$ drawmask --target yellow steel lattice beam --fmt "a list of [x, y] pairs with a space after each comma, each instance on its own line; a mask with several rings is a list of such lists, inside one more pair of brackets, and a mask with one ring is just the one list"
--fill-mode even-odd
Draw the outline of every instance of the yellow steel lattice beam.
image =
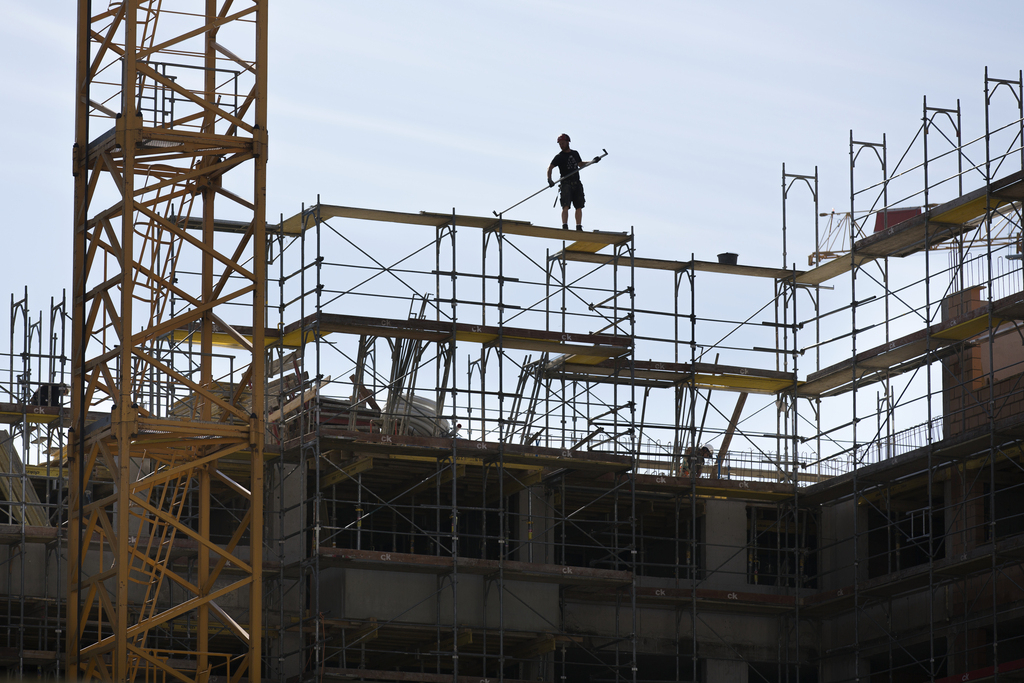
[[[214, 669], [233, 679], [261, 679], [261, 634], [263, 414], [264, 376], [265, 243], [267, 0], [211, 0], [170, 14], [153, 0], [126, 0], [107, 9], [79, 0], [74, 167], [74, 331], [72, 343], [72, 437], [67, 453], [70, 470], [67, 670], [69, 677], [111, 680], [204, 680]], [[239, 508], [230, 518], [226, 547], [211, 540], [214, 489], [226, 483]], [[216, 325], [235, 345], [227, 382], [252, 389], [225, 395], [220, 381], [226, 374], [213, 355]], [[173, 400], [148, 400], [173, 386], [185, 386], [197, 399], [197, 410], [164, 415]], [[195, 328], [199, 342], [186, 366], [167, 342], [170, 332]], [[154, 649], [153, 629], [174, 629], [185, 644], [184, 656]], [[196, 558], [188, 577], [170, 560], [182, 542], [193, 545]], [[242, 459], [247, 463], [248, 489], [220, 473]], [[110, 494], [87, 504], [86, 488], [103, 479]], [[231, 232], [215, 215], [218, 205], [231, 209]], [[165, 586], [173, 584], [187, 596], [171, 604]], [[177, 632], [177, 619], [187, 618], [188, 630]], [[174, 663], [188, 660], [195, 665], [177, 670]], [[184, 521], [184, 510], [197, 511], [194, 520]], [[236, 325], [249, 330], [245, 338], [233, 331]], [[233, 578], [225, 583], [224, 570], [230, 564]], [[109, 413], [109, 420], [95, 421], [96, 413]], [[223, 606], [243, 606], [236, 615]]]

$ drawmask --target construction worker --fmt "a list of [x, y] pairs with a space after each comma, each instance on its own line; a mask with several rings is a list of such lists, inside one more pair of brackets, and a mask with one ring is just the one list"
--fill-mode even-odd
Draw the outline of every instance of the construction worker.
[[600, 157], [595, 157], [591, 162], [583, 162], [578, 152], [569, 148], [570, 137], [564, 133], [556, 138], [561, 150], [552, 160], [547, 170], [547, 179], [549, 186], [553, 186], [552, 171], [557, 165], [560, 172], [560, 193], [562, 228], [568, 230], [568, 213], [570, 205], [575, 206], [576, 230], [582, 230], [582, 210], [585, 204], [584, 189], [579, 177], [579, 170], [589, 165], [600, 161]]
[[685, 461], [682, 468], [680, 476], [687, 477], [698, 478], [702, 475], [702, 470], [705, 460], [712, 457], [712, 450], [707, 446], [700, 446], [696, 447], [688, 447], [685, 452]]

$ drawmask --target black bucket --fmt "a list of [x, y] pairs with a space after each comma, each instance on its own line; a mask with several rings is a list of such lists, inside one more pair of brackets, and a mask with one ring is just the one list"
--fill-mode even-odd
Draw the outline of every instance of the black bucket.
[[738, 254], [728, 252], [717, 254], [718, 263], [724, 265], [737, 265]]

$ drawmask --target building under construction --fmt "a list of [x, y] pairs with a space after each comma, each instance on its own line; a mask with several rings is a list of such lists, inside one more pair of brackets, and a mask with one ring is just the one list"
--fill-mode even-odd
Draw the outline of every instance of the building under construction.
[[[243, 1], [222, 15], [169, 17], [157, 31], [155, 10], [131, 2], [82, 18], [76, 146], [75, 270], [70, 296], [37, 311], [27, 292], [11, 299], [10, 342], [0, 374], [1, 665], [14, 677], [165, 681], [585, 682], [751, 681], [784, 682], [1017, 680], [1024, 677], [1024, 279], [1020, 264], [1024, 161], [1024, 79], [984, 76], [984, 122], [963, 122], [960, 107], [923, 103], [919, 135], [898, 151], [850, 136], [849, 209], [821, 214], [817, 173], [781, 172], [781, 267], [717, 260], [649, 258], [633, 230], [566, 231], [505, 217], [360, 209], [316, 201], [273, 224], [265, 219], [265, 5]], [[787, 246], [814, 231], [814, 253], [795, 264]], [[741, 286], [743, 305], [723, 308], [715, 293]]]

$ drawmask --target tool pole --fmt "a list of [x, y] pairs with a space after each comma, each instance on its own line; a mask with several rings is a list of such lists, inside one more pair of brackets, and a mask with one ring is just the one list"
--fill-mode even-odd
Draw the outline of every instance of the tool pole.
[[[497, 217], [501, 217], [505, 213], [513, 209], [531, 199], [554, 185], [553, 184], [544, 187], [501, 212], [492, 211], [493, 215]], [[579, 168], [571, 173], [570, 173], [563, 177], [560, 177], [558, 181], [560, 183], [577, 174], [583, 169]], [[597, 157], [598, 160], [608, 155], [607, 149], [602, 149], [602, 154]], [[591, 161], [588, 165], [596, 162]]]

